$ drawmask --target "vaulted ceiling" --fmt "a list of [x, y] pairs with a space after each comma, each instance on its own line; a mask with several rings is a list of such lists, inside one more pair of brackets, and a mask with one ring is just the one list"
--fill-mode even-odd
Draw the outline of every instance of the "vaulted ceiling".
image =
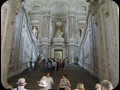
[[47, 13], [48, 14], [52, 16], [54, 16], [58, 18], [59, 17], [68, 16], [66, 15], [74, 14], [77, 18], [79, 23], [81, 23], [85, 24], [86, 19], [87, 19], [89, 3], [87, 2], [85, 1], [87, 0], [25, 0], [25, 7], [28, 12], [28, 15], [31, 16], [29, 17], [33, 19], [34, 18], [38, 19], [39, 18], [43, 15]]
[[29, 11], [36, 11], [34, 12], [41, 11], [51, 11], [52, 13], [56, 13], [60, 14], [61, 13], [65, 13], [69, 11], [80, 12], [84, 12], [88, 10], [88, 3], [84, 0], [25, 0], [26, 4], [24, 5], [26, 5], [26, 9]]

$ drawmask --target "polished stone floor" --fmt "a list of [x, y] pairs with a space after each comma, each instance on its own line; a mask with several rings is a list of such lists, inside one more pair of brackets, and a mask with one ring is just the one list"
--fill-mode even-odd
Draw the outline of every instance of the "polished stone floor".
[[[95, 90], [94, 88], [96, 83], [100, 82], [99, 81], [99, 80], [89, 74], [89, 72], [85, 70], [78, 65], [70, 65], [66, 66], [63, 72], [60, 71], [52, 72], [51, 75], [52, 76], [55, 83], [53, 86], [53, 90], [57, 90], [58, 85], [61, 77], [63, 73], [65, 73], [70, 81], [71, 83], [71, 89], [74, 90], [78, 82], [79, 83], [83, 83], [85, 87], [85, 90]], [[24, 72], [9, 79], [8, 82], [12, 85], [14, 86], [12, 87], [16, 87], [16, 83], [18, 79], [19, 78], [24, 77], [26, 79], [27, 85], [24, 87], [27, 88], [29, 90], [39, 90], [39, 86], [37, 85], [37, 81], [41, 79], [44, 74], [45, 76], [45, 73], [41, 73], [40, 71], [36, 70], [31, 70], [33, 71], [27, 70], [24, 71]]]

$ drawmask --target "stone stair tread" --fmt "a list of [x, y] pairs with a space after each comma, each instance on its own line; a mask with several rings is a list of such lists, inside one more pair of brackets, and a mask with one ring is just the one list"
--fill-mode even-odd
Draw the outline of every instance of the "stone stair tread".
[[[90, 75], [88, 71], [85, 70], [78, 65], [70, 65], [66, 67], [65, 68], [63, 73], [58, 71], [54, 72], [56, 73], [51, 73], [52, 78], [53, 77], [55, 84], [53, 87], [53, 90], [57, 90], [58, 85], [62, 74], [65, 73], [70, 81], [72, 86], [71, 85], [71, 90], [74, 90], [75, 86], [76, 88], [77, 83], [83, 83], [85, 87], [85, 90], [95, 90], [94, 88], [96, 83], [100, 82], [97, 80], [99, 79], [97, 79], [91, 75]], [[29, 83], [24, 87], [27, 88], [29, 90], [39, 90], [39, 86], [37, 85], [37, 81], [41, 79], [44, 74], [45, 76], [45, 73], [41, 73], [40, 71], [31, 70], [33, 71], [26, 70], [24, 71], [20, 74], [13, 77], [9, 79], [8, 80], [9, 83], [15, 87], [17, 86], [16, 83], [18, 79], [18, 78], [22, 77], [26, 78], [26, 82]]]

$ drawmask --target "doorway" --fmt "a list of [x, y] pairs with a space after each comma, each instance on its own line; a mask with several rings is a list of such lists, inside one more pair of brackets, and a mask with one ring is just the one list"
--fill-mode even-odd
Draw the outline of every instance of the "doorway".
[[63, 57], [63, 50], [54, 50], [54, 57], [57, 61], [57, 59], [61, 59], [62, 61]]

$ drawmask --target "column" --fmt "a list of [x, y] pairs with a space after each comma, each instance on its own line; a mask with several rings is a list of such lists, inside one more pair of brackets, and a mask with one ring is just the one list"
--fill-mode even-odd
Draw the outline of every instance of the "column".
[[69, 18], [67, 16], [66, 28], [65, 29], [66, 41], [69, 42]]
[[[91, 13], [95, 18], [96, 30], [96, 34], [97, 38], [96, 40], [96, 44], [98, 51], [98, 59], [97, 57], [99, 68], [99, 77], [100, 81], [105, 80], [103, 79], [107, 79], [111, 81], [114, 87], [117, 86], [117, 85], [119, 81], [119, 73], [118, 73], [119, 71], [118, 66], [119, 68], [118, 62], [119, 64], [119, 43], [118, 45], [119, 28], [118, 23], [119, 25], [119, 18], [117, 9], [117, 5], [112, 1], [106, 0], [108, 1], [104, 0], [100, 0], [98, 3], [98, 1], [94, 2], [96, 1], [90, 3], [91, 9], [90, 7]], [[95, 7], [99, 6], [98, 7], [98, 8]]]
[[66, 43], [67, 36], [66, 33], [67, 35], [66, 29], [66, 25], [67, 27], [66, 22], [67, 22], [66, 19], [63, 19], [63, 37], [65, 40]]
[[68, 17], [69, 21], [69, 38], [74, 37], [75, 39], [75, 35], [76, 33], [75, 34], [76, 29], [76, 25], [75, 16], [74, 14], [70, 14]]
[[[104, 26], [105, 31], [104, 29], [105, 35], [106, 45], [107, 61], [106, 66], [107, 68], [108, 78], [112, 83], [115, 88], [118, 84], [119, 80], [119, 63], [118, 65], [119, 61], [119, 45], [118, 41], [119, 42], [118, 38], [119, 34], [119, 18], [117, 8], [117, 4], [113, 1], [108, 1], [110, 0], [106, 1], [105, 1], [101, 7], [102, 8], [104, 19], [103, 17], [105, 28]], [[106, 8], [107, 6], [107, 10]]]
[[53, 37], [53, 29], [52, 18], [50, 16], [49, 27], [49, 38], [50, 42]]
[[42, 25], [43, 37], [50, 37], [48, 36], [49, 34], [48, 30], [49, 32], [49, 24], [50, 26], [49, 20], [50, 22], [49, 18], [49, 14], [45, 14], [42, 19]]
[[76, 50], [77, 46], [76, 45], [77, 41], [76, 36], [76, 20], [74, 19], [76, 19], [74, 14], [72, 12], [68, 17], [68, 25], [69, 29], [68, 27], [69, 31], [69, 39], [68, 44], [69, 48], [68, 46], [69, 50], [68, 48], [69, 52], [68, 55], [69, 53], [69, 63], [73, 63], [75, 59], [76, 55]]
[[49, 37], [50, 33], [49, 35], [50, 31], [49, 33], [49, 25], [50, 25], [49, 21], [50, 23], [49, 14], [45, 14], [42, 19], [42, 37], [41, 42], [42, 54], [45, 59], [47, 59], [49, 56]]

